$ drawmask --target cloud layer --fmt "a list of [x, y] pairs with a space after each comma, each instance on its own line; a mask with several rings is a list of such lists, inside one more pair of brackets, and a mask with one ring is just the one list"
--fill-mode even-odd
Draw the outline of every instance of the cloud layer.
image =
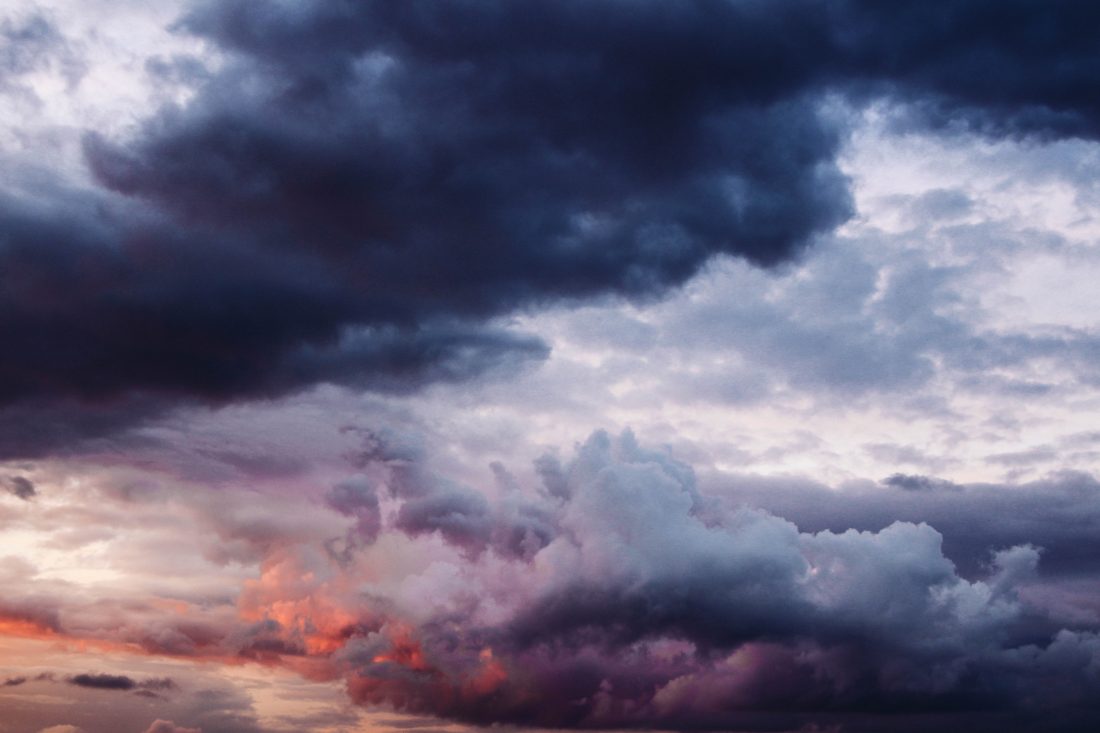
[[[258, 562], [260, 573], [223, 601], [187, 580], [191, 559], [180, 563], [177, 591], [152, 576], [156, 593], [136, 587], [134, 598], [89, 595], [67, 584], [34, 577], [33, 568], [11, 564], [1, 619], [28, 634], [180, 658], [259, 661], [323, 680], [343, 679], [353, 702], [486, 726], [494, 722], [543, 727], [793, 730], [805, 725], [843, 725], [845, 730], [927, 730], [964, 723], [976, 730], [1080, 730], [1100, 717], [1091, 693], [1100, 665], [1100, 607], [1077, 592], [1073, 546], [1095, 534], [1095, 485], [962, 486], [880, 487], [881, 495], [830, 496], [835, 489], [776, 484], [760, 489], [733, 477], [725, 489], [701, 490], [692, 469], [665, 452], [640, 446], [632, 435], [593, 434], [568, 461], [540, 458], [533, 485], [496, 466], [496, 485], [478, 489], [436, 471], [431, 457], [406, 437], [363, 432], [356, 476], [311, 499], [286, 497], [257, 508], [249, 497], [198, 495], [183, 526], [164, 516], [161, 500], [125, 498], [118, 507], [167, 533], [186, 531], [211, 563]], [[84, 672], [66, 680], [87, 690], [171, 693], [179, 684], [164, 678]], [[997, 513], [1006, 492], [1027, 509], [1034, 532]], [[1068, 511], [1082, 520], [1055, 533], [1041, 531]], [[763, 509], [770, 499], [778, 512], [791, 507], [803, 526]]]
[[[993, 136], [1094, 137], [1098, 130], [1091, 85], [1097, 56], [1086, 33], [1096, 11], [1084, 3], [993, 3], [903, 4], [885, 12], [875, 4], [784, 2], [598, 3], [563, 2], [420, 4], [198, 2], [175, 26], [221, 50], [217, 64], [201, 58], [150, 59], [148, 70], [194, 89], [187, 101], [163, 107], [123, 139], [88, 130], [82, 148], [95, 185], [87, 189], [41, 179], [30, 192], [22, 180], [0, 195], [4, 231], [0, 262], [12, 285], [4, 290], [0, 336], [7, 348], [0, 398], [5, 424], [21, 426], [1, 436], [4, 456], [31, 455], [124, 428], [179, 404], [223, 402], [281, 394], [326, 381], [400, 391], [545, 357], [539, 339], [484, 327], [484, 319], [522, 307], [606, 294], [649, 297], [685, 280], [721, 252], [769, 266], [787, 260], [851, 216], [851, 196], [835, 161], [845, 134], [845, 106], [885, 97], [902, 108], [911, 124], [959, 126]], [[0, 62], [9, 80], [70, 58], [74, 48], [41, 16], [3, 26], [13, 49]]]

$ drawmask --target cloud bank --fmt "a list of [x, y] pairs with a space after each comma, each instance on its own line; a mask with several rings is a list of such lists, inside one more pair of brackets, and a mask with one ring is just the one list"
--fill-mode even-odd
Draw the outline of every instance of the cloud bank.
[[[369, 432], [357, 464], [360, 474], [315, 499], [315, 509], [273, 502], [263, 510], [210, 507], [186, 526], [214, 551], [227, 537], [252, 537], [262, 573], [245, 582], [238, 598], [215, 604], [202, 595], [180, 605], [125, 599], [65, 597], [65, 585], [26, 579], [4, 604], [3, 619], [36, 625], [41, 635], [180, 658], [254, 661], [291, 669], [318, 680], [343, 680], [353, 702], [480, 725], [504, 723], [531, 727], [793, 730], [809, 725], [842, 725], [844, 730], [929, 730], [963, 723], [973, 730], [1080, 730], [1100, 720], [1092, 692], [1100, 668], [1100, 609], [1073, 594], [1073, 561], [1063, 550], [1095, 533], [1097, 519], [1065, 528], [1062, 536], [1013, 530], [994, 511], [1007, 487], [937, 486], [917, 490], [938, 495], [929, 506], [910, 502], [915, 490], [881, 486], [882, 497], [828, 498], [829, 488], [760, 491], [731, 478], [735, 490], [703, 491], [690, 467], [625, 435], [593, 434], [568, 461], [540, 458], [534, 486], [496, 467], [497, 486], [477, 489], [444, 476], [410, 441]], [[172, 680], [83, 673], [69, 683], [99, 690], [172, 690]], [[1014, 490], [1040, 525], [1067, 511], [1057, 492], [1038, 485]], [[769, 492], [797, 505], [823, 504], [806, 522], [866, 528], [808, 529], [765, 509]], [[1096, 503], [1072, 487], [1063, 490], [1068, 501]], [[1052, 540], [1051, 550], [1017, 539]]]
[[[992, 136], [1095, 137], [1099, 129], [1091, 84], [1098, 58], [1087, 32], [1098, 12], [1086, 3], [977, 2], [880, 6], [874, 3], [760, 2], [607, 2], [451, 3], [195, 3], [175, 25], [221, 52], [218, 64], [199, 58], [150, 60], [150, 75], [180, 68], [193, 96], [152, 113], [132, 134], [114, 140], [90, 129], [82, 142], [91, 185], [80, 187], [40, 177], [33, 190], [11, 181], [0, 194], [0, 263], [9, 281], [0, 303], [0, 337], [6, 348], [0, 393], [5, 425], [0, 454], [35, 455], [130, 427], [180, 404], [214, 404], [273, 396], [324, 382], [402, 391], [545, 358], [546, 348], [537, 338], [485, 326], [485, 319], [549, 302], [612, 294], [647, 299], [683, 282], [715, 255], [728, 253], [765, 266], [785, 262], [852, 215], [851, 196], [835, 161], [845, 134], [845, 107], [885, 98], [904, 111], [904, 124], [965, 129]], [[3, 26], [12, 41], [0, 78], [14, 80], [76, 52], [43, 16]]]

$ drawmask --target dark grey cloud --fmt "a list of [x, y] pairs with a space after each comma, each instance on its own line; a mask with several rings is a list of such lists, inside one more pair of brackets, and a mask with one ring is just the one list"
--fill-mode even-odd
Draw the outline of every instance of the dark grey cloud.
[[908, 491], [931, 491], [956, 490], [960, 488], [958, 484], [941, 479], [922, 475], [895, 473], [881, 481], [884, 485]]
[[0, 478], [0, 484], [10, 493], [18, 498], [25, 500], [29, 500], [37, 495], [36, 487], [32, 481], [23, 476], [14, 475]]
[[[101, 182], [158, 210], [151, 220], [101, 214], [106, 201], [87, 202], [78, 217], [28, 210], [24, 201], [6, 201], [3, 264], [20, 287], [9, 290], [0, 332], [11, 353], [1, 397], [20, 433], [4, 443], [9, 454], [26, 454], [117, 430], [185, 399], [215, 401], [273, 394], [320, 381], [352, 382], [364, 387], [413, 388], [432, 379], [464, 379], [504, 360], [540, 358], [546, 351], [536, 340], [435, 321], [481, 317], [533, 301], [614, 291], [643, 295], [687, 277], [714, 251], [732, 251], [768, 263], [781, 260], [847, 214], [847, 194], [831, 160], [839, 139], [806, 99], [781, 100], [769, 89], [780, 77], [732, 88], [701, 57], [690, 62], [691, 84], [653, 76], [693, 44], [700, 18], [663, 39], [668, 12], [647, 13], [625, 26], [620, 40], [605, 49], [602, 30], [627, 17], [619, 9], [592, 25], [578, 6], [565, 13], [547, 5], [531, 16], [502, 9], [491, 33], [474, 7], [455, 8], [446, 43], [436, 44], [416, 15], [379, 6], [305, 6], [296, 21], [267, 6], [201, 6], [183, 24], [240, 54], [180, 116], [167, 111], [125, 146], [89, 136], [86, 157]], [[179, 59], [154, 63], [156, 74], [202, 76], [195, 64]], [[661, 58], [651, 58], [650, 43], [662, 44]]]
[[169, 691], [177, 689], [175, 681], [170, 678], [150, 678], [143, 680], [137, 680], [125, 675], [83, 673], [66, 678], [66, 682], [75, 686], [93, 689], [128, 691], [134, 690], [140, 693], [152, 693]]
[[[581, 2], [577, 0], [469, 3], [304, 2], [293, 5], [236, 1], [195, 3], [176, 25], [225, 51], [225, 62], [215, 73], [195, 57], [151, 58], [147, 71], [166, 83], [196, 86], [189, 102], [160, 109], [123, 140], [88, 131], [82, 150], [99, 189], [0, 198], [0, 270], [6, 274], [0, 302], [0, 385], [0, 456], [33, 455], [117, 432], [179, 405], [271, 397], [327, 381], [367, 389], [412, 390], [432, 381], [456, 381], [546, 357], [537, 338], [485, 327], [487, 319], [522, 308], [607, 294], [647, 299], [685, 281], [713, 256], [727, 253], [764, 266], [786, 261], [851, 215], [851, 196], [835, 161], [845, 134], [845, 118], [824, 101], [837, 94], [853, 104], [886, 97], [923, 124], [958, 127], [989, 135], [1095, 138], [1100, 131], [1094, 83], [1098, 55], [1089, 32], [1099, 13], [1089, 2], [969, 2], [876, 4], [872, 2]], [[922, 379], [930, 364], [876, 351], [855, 332], [849, 336], [870, 359], [819, 361], [825, 379], [906, 384]], [[14, 42], [4, 67], [20, 71], [58, 42], [46, 22], [2, 28]], [[925, 202], [929, 212], [960, 212], [967, 203], [949, 195]], [[833, 355], [818, 333], [799, 334], [801, 348]]]
[[1087, 31], [1100, 20], [1100, 9], [1085, 0], [1061, 0], [1040, 4], [1025, 0], [976, 0], [931, 4], [910, 0], [889, 4], [866, 0], [844, 3], [840, 40], [847, 58], [864, 78], [888, 87], [898, 97], [911, 103], [918, 122], [997, 135], [1095, 138], [1100, 132], [1100, 108], [1092, 91], [1094, 74], [1100, 67], [1100, 56]]
[[28, 455], [111, 434], [157, 414], [182, 401], [221, 404], [233, 399], [269, 396], [321, 382], [338, 382], [387, 391], [409, 391], [427, 382], [469, 379], [487, 371], [508, 371], [545, 357], [547, 348], [534, 337], [441, 318], [403, 324], [390, 322], [352, 327], [363, 307], [353, 286], [307, 256], [273, 257], [226, 242], [187, 242], [164, 227], [143, 233], [128, 229], [133, 223], [88, 213], [84, 206], [33, 214], [21, 211], [19, 200], [0, 200], [0, 214], [6, 214], [0, 256], [9, 285], [1, 295], [0, 337], [19, 358], [5, 360], [2, 371], [0, 455]]
[[131, 690], [137, 688], [137, 682], [133, 679], [124, 675], [98, 674], [78, 674], [67, 679], [69, 683], [77, 686], [95, 689], [112, 690]]

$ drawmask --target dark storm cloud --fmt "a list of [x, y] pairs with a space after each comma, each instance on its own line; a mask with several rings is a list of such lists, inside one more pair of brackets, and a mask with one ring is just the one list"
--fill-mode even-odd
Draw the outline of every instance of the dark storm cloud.
[[972, 130], [995, 135], [1037, 135], [1047, 138], [1080, 136], [1095, 139], [1100, 133], [1100, 107], [1095, 92], [1100, 53], [1090, 36], [1100, 20], [1100, 8], [1086, 0], [1057, 0], [1043, 4], [1026, 0], [963, 0], [941, 3], [923, 3], [918, 0], [885, 3], [874, 0], [855, 0], [845, 3], [838, 19], [839, 41], [851, 71], [912, 104], [919, 123]]
[[0, 198], [0, 211], [6, 227], [0, 240], [0, 267], [6, 282], [1, 294], [0, 337], [11, 357], [0, 363], [1, 455], [31, 454], [113, 432], [158, 413], [182, 399], [219, 403], [238, 398], [270, 396], [326, 380], [391, 391], [407, 391], [429, 381], [458, 381], [487, 371], [515, 369], [526, 360], [544, 358], [547, 347], [532, 337], [442, 318], [352, 327], [353, 323], [370, 318], [370, 304], [361, 301], [354, 285], [325, 264], [297, 254], [261, 255], [256, 248], [228, 241], [184, 241], [182, 233], [150, 222], [148, 230], [135, 229], [135, 222], [102, 213], [102, 201], [76, 201], [38, 211], [22, 211], [26, 203], [14, 198]]
[[[530, 337], [484, 328], [485, 319], [521, 307], [608, 293], [647, 298], [687, 279], [708, 259], [724, 252], [767, 266], [787, 260], [851, 214], [851, 198], [835, 160], [844, 136], [843, 117], [822, 102], [832, 93], [856, 102], [888, 96], [915, 119], [996, 134], [1095, 137], [1100, 131], [1096, 99], [1095, 5], [1081, 2], [823, 3], [802, 0], [668, 3], [571, 0], [473, 3], [306, 2], [287, 4], [236, 1], [196, 4], [177, 25], [228, 52], [216, 73], [195, 58], [151, 59], [148, 72], [167, 83], [197, 86], [191, 101], [156, 112], [128, 139], [110, 140], [91, 130], [84, 140], [85, 159], [102, 190], [0, 199], [0, 341], [6, 350], [0, 374], [1, 455], [31, 455], [119, 431], [181, 403], [215, 403], [283, 394], [325, 381], [372, 389], [412, 390], [430, 381], [459, 380], [544, 357], [547, 347]], [[14, 41], [2, 63], [10, 74], [33, 66], [52, 33], [38, 21], [1, 30]], [[929, 207], [959, 210], [966, 202], [936, 200]]]

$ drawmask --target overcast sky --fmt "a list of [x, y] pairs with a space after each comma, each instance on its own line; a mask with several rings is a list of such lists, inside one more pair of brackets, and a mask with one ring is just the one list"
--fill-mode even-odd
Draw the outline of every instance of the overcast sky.
[[1100, 7], [1084, 0], [829, 0], [408, 0], [8, 0], [0, 19], [0, 733], [320, 733], [578, 729], [698, 731], [1088, 731], [1100, 729], [1100, 265]]

